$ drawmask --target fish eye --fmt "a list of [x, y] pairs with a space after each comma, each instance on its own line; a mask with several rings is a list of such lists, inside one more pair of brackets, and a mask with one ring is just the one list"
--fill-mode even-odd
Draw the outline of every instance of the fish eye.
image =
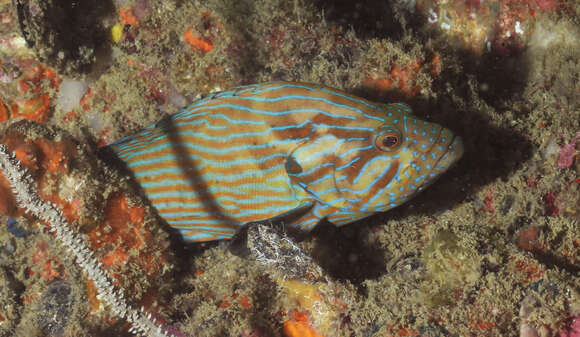
[[395, 149], [400, 145], [401, 141], [401, 137], [399, 133], [392, 131], [390, 131], [379, 135], [375, 140], [375, 144], [377, 148], [383, 151], [391, 151]]

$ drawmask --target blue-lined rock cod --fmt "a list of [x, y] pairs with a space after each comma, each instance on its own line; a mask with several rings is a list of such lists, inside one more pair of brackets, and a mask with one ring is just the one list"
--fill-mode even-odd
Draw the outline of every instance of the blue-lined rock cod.
[[440, 125], [417, 119], [406, 104], [386, 104], [374, 103], [338, 90], [318, 85], [290, 82], [273, 82], [240, 87], [212, 95], [196, 102], [180, 112], [110, 146], [132, 172], [161, 217], [171, 226], [179, 230], [186, 241], [204, 241], [231, 238], [243, 224], [271, 219], [309, 231], [323, 219], [340, 226], [401, 205], [429, 185], [462, 156], [464, 150], [461, 138]]

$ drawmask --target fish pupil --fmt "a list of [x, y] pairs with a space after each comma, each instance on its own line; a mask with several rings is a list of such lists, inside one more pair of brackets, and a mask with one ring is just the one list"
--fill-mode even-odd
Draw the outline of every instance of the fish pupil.
[[398, 137], [394, 136], [387, 136], [383, 138], [383, 146], [390, 148], [398, 144]]

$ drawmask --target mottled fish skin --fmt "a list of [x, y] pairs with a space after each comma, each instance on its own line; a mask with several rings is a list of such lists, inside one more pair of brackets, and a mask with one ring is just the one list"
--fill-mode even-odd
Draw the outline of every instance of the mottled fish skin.
[[417, 119], [411, 113], [410, 107], [404, 104], [378, 104], [325, 86], [291, 82], [271, 82], [235, 88], [230, 91], [214, 94], [193, 104], [182, 111], [110, 146], [132, 172], [161, 217], [181, 232], [186, 241], [205, 241], [231, 238], [242, 225], [252, 222], [275, 219], [308, 231], [324, 218], [337, 225], [343, 225], [400, 205], [411, 198], [431, 183], [462, 156], [463, 142], [449, 130], [436, 124]]

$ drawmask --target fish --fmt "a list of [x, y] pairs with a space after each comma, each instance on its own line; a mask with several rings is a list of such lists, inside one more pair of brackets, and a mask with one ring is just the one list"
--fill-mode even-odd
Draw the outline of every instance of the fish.
[[409, 105], [402, 103], [375, 103], [323, 85], [294, 82], [270, 82], [237, 87], [231, 90], [212, 94], [190, 105], [183, 110], [109, 146], [130, 171], [162, 219], [180, 232], [186, 242], [199, 242], [232, 238], [242, 226], [255, 222], [274, 221], [308, 232], [324, 219], [337, 226], [345, 225], [401, 205], [431, 184], [459, 159], [464, 152], [462, 139], [446, 127], [416, 118]]

